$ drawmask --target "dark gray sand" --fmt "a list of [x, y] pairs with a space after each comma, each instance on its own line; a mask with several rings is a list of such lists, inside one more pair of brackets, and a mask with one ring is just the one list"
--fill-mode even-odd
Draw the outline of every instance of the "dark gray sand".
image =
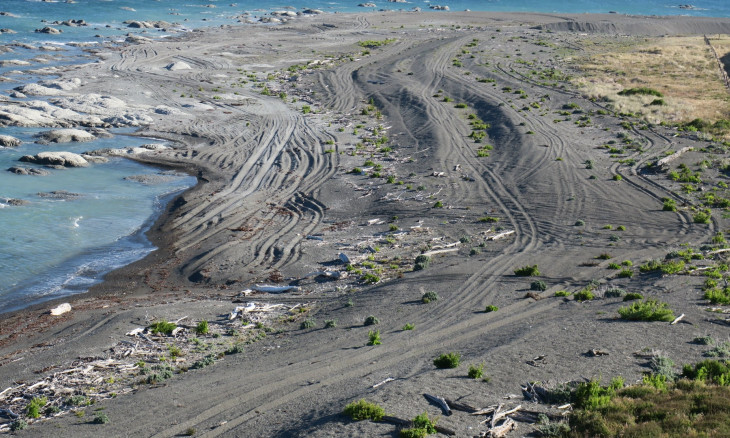
[[[158, 320], [209, 321], [221, 337], [199, 336], [215, 352], [231, 347], [246, 328], [227, 315], [250, 302], [307, 306], [308, 311], [267, 321], [272, 329], [238, 353], [222, 356], [211, 366], [181, 372], [157, 384], [137, 383], [145, 377], [116, 375], [119, 395], [96, 402], [80, 417], [70, 413], [30, 424], [26, 436], [177, 436], [194, 431], [196, 436], [397, 436], [395, 425], [351, 421], [340, 414], [347, 403], [362, 397], [380, 404], [392, 415], [407, 419], [425, 411], [436, 417], [441, 411], [421, 396], [425, 392], [482, 406], [523, 403], [519, 385], [529, 381], [566, 381], [623, 375], [629, 383], [640, 379], [648, 361], [634, 353], [658, 349], [680, 364], [699, 360], [705, 348], [689, 342], [698, 335], [726, 339], [727, 329], [714, 323], [697, 286], [702, 278], [634, 274], [634, 278], [617, 278], [607, 264], [630, 259], [637, 265], [688, 244], [699, 246], [724, 227], [722, 223], [694, 224], [689, 211], [662, 212], [662, 198], [670, 196], [682, 203], [678, 183], [641, 170], [647, 162], [686, 146], [704, 147], [707, 143], [662, 127], [630, 132], [645, 151], [626, 154], [634, 163], [618, 164], [600, 146], [618, 137], [621, 119], [595, 113], [589, 126], [553, 121], [566, 104], [575, 103], [586, 112], [603, 109], [568, 87], [545, 86], [523, 74], [523, 59], [538, 69], [561, 67], [562, 49], [594, 36], [730, 33], [730, 20], [578, 15], [458, 13], [377, 13], [300, 18], [282, 26], [250, 26], [208, 30], [165, 41], [101, 52], [102, 62], [69, 70], [65, 75], [84, 84], [72, 93], [113, 95], [135, 108], [147, 108], [155, 121], [139, 134], [174, 140], [175, 148], [138, 155], [141, 161], [187, 170], [199, 178], [199, 184], [173, 201], [148, 235], [161, 248], [145, 259], [108, 275], [104, 283], [72, 300], [73, 311], [57, 318], [46, 313], [55, 303], [5, 316], [0, 325], [0, 390], [25, 384], [96, 359], [117, 357], [120, 345], [141, 346], [147, 342], [124, 334]], [[597, 296], [611, 286], [658, 297], [686, 318], [678, 324], [619, 321], [620, 297], [582, 302], [553, 296], [557, 290], [577, 291], [598, 280]], [[359, 283], [357, 272], [342, 280], [302, 278], [313, 271], [347, 271], [337, 262], [339, 252], [347, 253], [356, 267], [380, 276], [374, 285]], [[477, 418], [459, 412], [438, 422], [468, 437], [486, 429]], [[537, 264], [547, 288], [535, 298], [524, 298], [534, 279], [514, 276], [514, 268]], [[438, 354], [459, 351], [463, 365], [451, 370], [437, 370], [431, 362]], [[492, 125], [480, 144], [470, 139], [469, 113]], [[241, 294], [256, 284], [298, 285], [294, 292]], [[118, 361], [155, 363], [174, 340], [156, 338], [162, 353], [142, 358], [133, 354]], [[412, 272], [414, 258], [425, 250], [437, 251], [428, 269]], [[468, 364], [483, 364], [490, 383], [466, 378]], [[357, 41], [396, 39], [364, 56]], [[71, 389], [91, 395], [111, 382], [106, 378]], [[187, 353], [174, 366], [187, 369], [204, 353]], [[365, 346], [372, 328], [379, 329], [383, 345]], [[364, 137], [389, 138], [384, 144], [357, 146]], [[94, 413], [102, 407], [110, 423], [93, 425]], [[425, 305], [420, 302], [425, 291], [436, 291], [440, 299]], [[510, 436], [529, 435], [532, 426], [521, 423]], [[369, 314], [380, 320], [375, 328], [362, 325]], [[316, 327], [300, 330], [303, 318], [313, 318]], [[478, 157], [477, 149], [492, 144], [488, 157]], [[515, 232], [497, 241], [488, 238], [509, 229]], [[587, 357], [590, 349], [606, 350], [607, 356]], [[286, 71], [293, 64], [310, 66], [302, 71]], [[486, 305], [499, 306], [498, 312], [484, 313]], [[524, 90], [525, 99], [503, 89]], [[326, 320], [336, 320], [336, 328], [324, 328]], [[371, 98], [375, 107], [362, 114]], [[609, 252], [611, 261], [595, 258]], [[37, 387], [26, 396], [45, 393]], [[349, 173], [357, 166], [367, 174]]]

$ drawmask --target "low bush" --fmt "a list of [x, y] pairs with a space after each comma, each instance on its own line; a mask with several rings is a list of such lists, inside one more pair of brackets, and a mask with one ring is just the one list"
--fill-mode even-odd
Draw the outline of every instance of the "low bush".
[[628, 307], [621, 307], [618, 312], [622, 319], [637, 321], [662, 321], [671, 322], [675, 317], [672, 310], [668, 308], [668, 303], [660, 302], [655, 299], [648, 299], [641, 302], [636, 302]]
[[203, 335], [208, 333], [209, 331], [209, 326], [208, 322], [209, 321], [203, 320], [197, 324], [196, 329], [196, 334]]
[[412, 323], [406, 323], [402, 328], [402, 330], [406, 331], [413, 330], [415, 327], [416, 326]]
[[625, 295], [625, 291], [623, 289], [619, 288], [609, 288], [611, 289], [607, 289], [604, 293], [604, 297], [607, 298], [617, 298], [621, 297]]
[[580, 302], [594, 299], [596, 297], [593, 293], [589, 288], [585, 288], [578, 292], [574, 295], [575, 300]]
[[618, 278], [629, 278], [633, 277], [634, 274], [632, 270], [630, 269], [622, 269], [617, 275]]
[[424, 255], [420, 255], [415, 258], [414, 265], [414, 271], [424, 270], [425, 269], [429, 267], [431, 260], [430, 256]]
[[514, 270], [514, 274], [517, 276], [539, 276], [540, 272], [538, 268], [538, 265], [531, 265], [533, 266], [528, 265]]
[[367, 401], [363, 399], [359, 400], [360, 401], [349, 403], [344, 410], [344, 414], [351, 417], [355, 421], [369, 420], [376, 421], [380, 421], [385, 414], [384, 409], [378, 405]]
[[540, 280], [538, 280], [536, 281], [531, 282], [530, 286], [530, 290], [537, 291], [544, 291], [548, 288], [545, 282]]
[[672, 199], [668, 198], [663, 198], [663, 206], [662, 210], [665, 211], [677, 211], [677, 208], [676, 201]]
[[105, 424], [109, 422], [110, 421], [108, 415], [105, 413], [100, 411], [96, 413], [93, 422], [95, 424]]
[[623, 300], [624, 302], [628, 301], [639, 300], [643, 299], [643, 296], [639, 293], [628, 293], [624, 296]]
[[379, 330], [368, 331], [368, 341], [367, 345], [369, 346], [373, 346], [380, 345], [381, 343], [381, 339]]
[[165, 320], [161, 320], [152, 324], [148, 327], [153, 334], [161, 334], [170, 335], [177, 326], [175, 323], [169, 322]]
[[45, 407], [48, 402], [47, 397], [33, 397], [26, 407], [26, 413], [29, 418], [35, 419], [40, 417], [41, 408]]
[[488, 305], [487, 307], [486, 305], [485, 312], [487, 313], [494, 312], [498, 310], [498, 307], [494, 305]]
[[438, 294], [434, 291], [429, 291], [424, 293], [421, 299], [422, 303], [426, 304], [439, 299], [439, 298]]
[[378, 318], [372, 315], [371, 315], [365, 318], [364, 325], [367, 326], [379, 324], [379, 322]]
[[333, 328], [337, 327], [337, 321], [335, 320], [325, 320], [324, 328]]
[[301, 322], [300, 327], [303, 330], [312, 328], [316, 326], [316, 323], [314, 319], [308, 318]]
[[438, 357], [433, 360], [434, 365], [438, 368], [442, 369], [453, 368], [457, 368], [460, 363], [460, 353], [451, 352], [446, 354], [442, 354]]
[[567, 297], [571, 294], [568, 291], [564, 290], [560, 290], [555, 292], [555, 297]]
[[484, 363], [480, 363], [479, 365], [469, 365], [468, 372], [468, 377], [474, 379], [478, 379], [482, 378], [484, 373], [483, 374]]
[[407, 429], [402, 429], [398, 435], [402, 438], [422, 438], [428, 435], [437, 433], [436, 426], [436, 419], [429, 419], [427, 413], [425, 412], [417, 416], [412, 421], [414, 427]]

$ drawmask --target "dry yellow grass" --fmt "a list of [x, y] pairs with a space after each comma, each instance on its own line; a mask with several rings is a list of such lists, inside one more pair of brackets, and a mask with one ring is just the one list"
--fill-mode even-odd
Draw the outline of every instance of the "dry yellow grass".
[[[616, 111], [639, 114], [652, 123], [667, 122], [685, 122], [700, 118], [713, 122], [722, 119], [730, 119], [730, 93], [722, 80], [718, 66], [709, 48], [702, 37], [666, 37], [662, 38], [602, 42], [585, 46], [590, 55], [574, 59], [573, 64], [585, 74], [575, 80], [586, 95], [600, 99], [611, 101]], [[618, 96], [619, 91], [635, 87], [648, 87], [661, 92], [664, 96], [665, 105], [650, 105], [655, 96]], [[730, 52], [730, 36], [724, 35], [711, 41], [721, 57]]]

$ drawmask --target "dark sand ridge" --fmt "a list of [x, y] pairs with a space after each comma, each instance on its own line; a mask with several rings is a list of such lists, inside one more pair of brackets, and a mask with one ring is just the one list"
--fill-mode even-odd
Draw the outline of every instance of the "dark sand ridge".
[[[32, 425], [33, 434], [71, 436], [111, 436], [175, 436], [194, 426], [200, 436], [390, 436], [393, 426], [348, 422], [337, 415], [348, 401], [365, 396], [402, 418], [439, 411], [422, 400], [422, 391], [464, 398], [474, 405], [494, 404], [527, 380], [562, 380], [622, 374], [630, 381], [640, 376], [643, 362], [631, 354], [645, 347], [667, 350], [678, 363], [697, 360], [701, 352], [687, 342], [701, 332], [724, 336], [720, 328], [706, 322], [693, 289], [681, 287], [680, 280], [654, 278], [641, 284], [612, 280], [610, 285], [674, 292], [662, 297], [695, 326], [613, 321], [619, 301], [605, 300], [583, 304], [556, 299], [522, 300], [529, 281], [511, 275], [514, 267], [538, 263], [551, 288], [542, 295], [549, 297], [558, 289], [576, 289], [611, 272], [577, 265], [609, 250], [618, 260], [660, 257], [680, 243], [702, 243], [721, 225], [693, 225], [689, 214], [661, 212], [661, 197], [670, 196], [665, 179], [637, 172], [646, 161], [676, 147], [669, 131], [637, 131], [647, 152], [631, 166], [620, 166], [595, 147], [615, 138], [619, 122], [606, 115], [586, 129], [540, 116], [537, 111], [518, 112], [501, 87], [523, 88], [531, 96], [549, 95], [544, 105], [556, 110], [569, 102], [598, 109], [576, 93], [537, 85], [513, 70], [515, 58], [502, 58], [487, 65], [468, 64], [471, 76], [451, 68], [453, 56], [475, 37], [492, 53], [536, 50], [529, 43], [509, 39], [538, 32], [533, 25], [643, 34], [730, 32], [730, 20], [708, 19], [462, 13], [446, 14], [388, 14], [322, 16], [274, 28], [234, 28], [197, 32], [183, 39], [129, 47], [105, 56], [104, 62], [69, 72], [88, 81], [82, 92], [105, 92], [131, 103], [163, 104], [190, 114], [161, 116], [152, 127], [140, 133], [179, 141], [175, 152], [144, 158], [153, 163], [187, 168], [199, 175], [201, 183], [174, 202], [149, 235], [162, 249], [146, 259], [109, 275], [106, 282], [74, 302], [75, 310], [65, 320], [37, 333], [33, 325], [2, 347], [2, 381], [36, 378], [34, 371], [81, 356], [97, 356], [132, 328], [158, 318], [214, 319], [233, 309], [230, 296], [277, 269], [286, 277], [298, 277], [333, 259], [339, 250], [334, 242], [367, 240], [388, 226], [360, 226], [369, 219], [396, 216], [403, 230], [422, 219], [435, 236], [451, 241], [482, 231], [476, 219], [488, 213], [516, 231], [515, 237], [491, 243], [475, 258], [456, 253], [435, 259], [432, 268], [351, 294], [356, 306], [347, 308], [333, 286], [311, 286], [322, 295], [255, 297], [256, 301], [316, 302], [316, 320], [338, 319], [338, 329], [299, 331], [295, 325], [211, 366], [103, 403], [112, 423], [99, 427], [71, 415]], [[395, 42], [363, 58], [304, 76], [298, 88], [317, 92], [300, 96], [322, 104], [327, 113], [309, 117], [276, 99], [242, 89], [220, 91], [221, 99], [206, 99], [212, 110], [195, 110], [182, 106], [201, 100], [178, 97], [183, 90], [225, 86], [240, 68], [265, 71], [313, 58], [311, 49], [326, 53], [354, 53], [357, 40], [396, 38]], [[433, 199], [405, 195], [393, 202], [394, 185], [344, 173], [368, 158], [324, 153], [330, 138], [343, 149], [357, 140], [327, 124], [343, 115], [353, 121], [369, 97], [381, 109], [398, 152], [394, 161], [382, 160], [387, 171], [426, 186]], [[432, 97], [439, 89], [492, 125], [487, 141], [495, 146], [489, 158], [476, 157], [464, 113]], [[485, 361], [491, 384], [464, 379], [465, 370], [436, 371], [430, 360], [445, 351], [460, 351], [468, 364]], [[368, 330], [361, 322], [370, 313], [378, 316], [384, 345], [363, 348]], [[9, 316], [3, 323], [3, 339], [32, 320], [40, 309]], [[457, 415], [440, 421], [467, 437], [477, 433], [476, 421]], [[628, 229], [612, 249], [600, 225], [625, 224]], [[417, 304], [423, 289], [438, 291], [441, 298], [434, 306]], [[421, 23], [483, 26], [472, 30], [417, 28]], [[163, 66], [181, 59], [194, 68], [169, 73]], [[539, 34], [566, 43], [581, 37], [573, 33]], [[588, 359], [581, 354], [594, 347], [609, 351], [611, 356]], [[533, 367], [525, 362], [541, 353], [548, 356], [547, 366]], [[579, 235], [572, 224], [583, 219], [592, 228]], [[496, 77], [498, 86], [476, 83], [475, 77]], [[324, 233], [324, 242], [303, 240], [312, 233]], [[501, 308], [491, 315], [480, 312], [489, 303]], [[398, 379], [375, 390], [370, 387], [388, 377]], [[400, 331], [405, 321], [417, 325], [413, 332]], [[436, 199], [453, 208], [430, 209]], [[352, 190], [353, 186], [370, 188], [371, 196]], [[418, 254], [416, 246], [404, 250], [404, 258]], [[433, 171], [446, 172], [446, 178], [428, 178]], [[596, 163], [591, 172], [582, 164], [589, 159]], [[614, 173], [624, 175], [621, 182], [609, 180]], [[536, 55], [547, 65], [551, 54]]]

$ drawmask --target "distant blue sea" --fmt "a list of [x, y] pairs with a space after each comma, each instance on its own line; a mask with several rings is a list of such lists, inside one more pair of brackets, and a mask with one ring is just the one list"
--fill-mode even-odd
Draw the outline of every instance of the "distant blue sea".
[[[4, 275], [0, 287], [0, 312], [19, 309], [31, 304], [84, 291], [112, 269], [128, 264], [143, 257], [154, 249], [144, 236], [144, 232], [172, 195], [194, 184], [195, 178], [166, 172], [119, 158], [83, 169], [51, 170], [51, 176], [19, 176], [5, 171], [23, 155], [36, 153], [48, 148], [34, 143], [34, 136], [43, 129], [0, 128], [0, 134], [12, 135], [25, 141], [19, 148], [0, 149], [0, 271]], [[0, 0], [0, 29], [11, 29], [14, 33], [0, 33], [0, 45], [11, 49], [0, 54], [0, 60], [27, 60], [31, 65], [0, 67], [0, 76], [10, 80], [0, 81], [0, 93], [5, 93], [22, 84], [48, 78], [24, 72], [48, 66], [89, 62], [94, 59], [73, 43], [121, 42], [127, 33], [142, 33], [151, 38], [165, 38], [171, 31], [130, 29], [123, 22], [127, 20], [162, 20], [177, 24], [184, 31], [205, 27], [235, 24], [278, 10], [320, 9], [326, 12], [362, 12], [381, 9], [428, 10], [431, 4], [446, 5], [452, 10], [539, 12], [548, 13], [615, 13], [641, 15], [680, 15], [730, 17], [730, 0], [699, 0], [692, 2], [694, 9], [680, 9], [679, 4], [661, 0], [548, 1], [528, 0], [442, 0], [399, 3], [375, 0], [376, 8], [357, 7], [363, 0], [341, 1], [313, 0], [263, 0], [234, 3], [236, 0], [76, 0], [70, 1]], [[131, 137], [118, 133], [112, 138], [83, 144], [64, 145], [62, 149], [79, 152], [104, 147], [137, 146], [154, 140]], [[142, 174], [164, 174], [156, 184], [147, 185], [124, 178]], [[41, 197], [38, 193], [63, 190], [80, 195], [72, 200]], [[89, 26], [73, 27], [51, 24], [63, 20], [84, 20]], [[55, 35], [34, 32], [46, 25], [61, 29], [63, 33]], [[32, 48], [51, 44], [64, 50], [59, 52], [42, 51]], [[23, 206], [9, 206], [9, 199], [23, 199], [30, 203]], [[38, 59], [40, 54], [54, 56], [49, 62]], [[20, 47], [17, 43], [28, 44], [34, 47]]]

